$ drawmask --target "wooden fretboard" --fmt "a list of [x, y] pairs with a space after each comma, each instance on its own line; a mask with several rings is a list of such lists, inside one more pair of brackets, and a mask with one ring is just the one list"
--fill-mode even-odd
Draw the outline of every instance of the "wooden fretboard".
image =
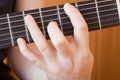
[[[44, 36], [48, 39], [49, 39], [49, 36], [47, 32], [47, 26], [50, 21], [56, 21], [59, 25], [62, 32], [63, 30], [63, 32], [65, 36], [72, 35], [73, 33], [73, 28], [70, 20], [66, 14], [65, 13], [63, 9], [63, 5], [57, 5], [59, 6], [54, 6], [45, 8], [41, 8], [33, 10], [24, 11], [22, 12], [12, 13], [8, 14], [0, 15], [0, 49], [7, 48], [12, 46], [16, 46], [17, 44], [16, 39], [22, 37], [20, 38], [24, 38], [28, 43], [33, 42], [33, 41], [27, 28], [25, 25], [24, 21], [24, 17], [28, 14], [30, 14], [34, 17], [36, 21], [39, 26], [39, 27], [43, 33]], [[72, 3], [76, 8], [80, 10], [80, 11], [84, 17], [89, 27], [89, 31], [102, 29], [105, 28], [115, 26], [120, 24], [119, 17], [118, 8], [118, 4], [117, 0], [90, 0], [92, 1], [80, 2]]]

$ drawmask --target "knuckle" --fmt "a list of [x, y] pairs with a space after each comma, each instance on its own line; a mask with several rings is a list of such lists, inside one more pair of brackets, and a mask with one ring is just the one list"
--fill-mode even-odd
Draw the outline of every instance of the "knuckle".
[[33, 65], [38, 66], [40, 65], [38, 61], [36, 59], [32, 58], [28, 60], [33, 64]]
[[83, 62], [89, 63], [88, 62], [93, 60], [93, 55], [89, 53], [85, 54], [84, 54], [82, 58], [83, 60]]
[[50, 50], [48, 46], [43, 46], [45, 47], [40, 48], [41, 53], [48, 53]]
[[82, 25], [77, 28], [75, 29], [78, 30], [88, 31], [88, 29], [87, 25]]
[[66, 44], [62, 41], [58, 42], [56, 45], [59, 47], [63, 47], [64, 44]]
[[62, 39], [63, 40], [59, 40], [56, 44], [57, 47], [61, 49], [63, 49], [67, 46], [67, 42]]

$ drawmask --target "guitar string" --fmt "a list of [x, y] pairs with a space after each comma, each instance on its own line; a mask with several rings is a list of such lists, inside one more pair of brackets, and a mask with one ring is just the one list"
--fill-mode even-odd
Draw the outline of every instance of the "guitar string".
[[[104, 14], [104, 16], [105, 16], [105, 15]], [[13, 26], [13, 28], [14, 28], [14, 27]], [[1, 28], [1, 30], [2, 30], [2, 29]]]
[[[89, 9], [93, 10], [91, 9], [97, 9], [94, 7], [91, 8], [81, 9], [78, 10], [82, 11], [91, 10]], [[23, 15], [18, 15], [16, 16], [10, 16], [10, 18], [23, 17]], [[39, 14], [39, 11], [30, 13], [28, 14], [34, 15]], [[48, 17], [53, 15], [57, 15], [55, 14], [50, 14], [52, 15], [47, 15], [41, 17]], [[61, 12], [60, 14], [61, 14], [65, 12]], [[15, 21], [10, 21], [13, 22], [17, 22]], [[63, 10], [62, 7], [61, 10]], [[54, 9], [55, 11], [57, 10], [55, 9]], [[103, 7], [102, 5], [101, 7]], [[23, 20], [22, 18], [21, 20]], [[4, 24], [3, 22], [2, 24]], [[110, 7], [110, 6], [109, 5], [109, 7]], [[49, 11], [49, 10], [48, 9], [48, 11]], [[46, 12], [47, 12], [47, 11], [46, 10]], [[26, 15], [27, 15], [27, 14], [26, 13]]]
[[[54, 16], [59, 15], [57, 14], [50, 14], [52, 15], [48, 15], [42, 16], [42, 18]], [[116, 8], [112, 8], [114, 9], [102, 10], [99, 12], [103, 12], [113, 10], [118, 9]], [[19, 21], [17, 22], [22, 21], [25, 19], [19, 19], [21, 20], [11, 21], [11, 23], [12, 23]], [[9, 23], [7, 22], [3, 23], [0, 24], [0, 25], [7, 24]], [[61, 12], [60, 15], [64, 14], [66, 12]], [[33, 15], [35, 15], [39, 14], [39, 12], [37, 12]], [[78, 10], [82, 12], [81, 9], [78, 9]], [[28, 14], [32, 15], [34, 14], [30, 13]], [[88, 15], [86, 14], [81, 14], [84, 15]], [[38, 17], [39, 19], [39, 16], [36, 17], [37, 18]], [[23, 16], [24, 15], [20, 16], [23, 17]], [[90, 12], [89, 14], [91, 14]], [[94, 9], [95, 9], [95, 8], [94, 7]], [[87, 9], [86, 10], [87, 12]], [[96, 12], [95, 11], [95, 13], [96, 13]], [[46, 22], [46, 21], [45, 20], [45, 22]], [[34, 17], [34, 18], [35, 18], [35, 17]]]
[[[110, 19], [104, 20], [101, 22], [113, 20], [117, 18], [112, 18]], [[69, 24], [72, 22], [70, 21], [68, 22], [63, 23], [63, 25], [70, 23]], [[88, 25], [89, 25], [94, 23], [95, 25], [95, 22], [90, 22], [92, 23], [88, 23]], [[0, 37], [6, 35], [10, 35], [8, 34], [2, 34], [4, 35], [0, 35]], [[63, 27], [63, 29], [70, 28], [68, 27]], [[19, 27], [25, 26], [23, 25], [19, 25]], [[38, 27], [41, 29], [42, 29], [42, 27]], [[38, 25], [40, 22], [37, 22]], [[96, 21], [97, 24], [98, 21]], [[59, 26], [61, 25], [59, 24], [58, 24]], [[17, 25], [16, 29], [18, 27]], [[13, 35], [15, 33], [14, 31]], [[47, 28], [46, 26], [45, 29]], [[17, 32], [19, 32], [18, 30]], [[21, 31], [20, 30], [20, 32], [21, 32]]]
[[[17, 20], [13, 22], [12, 20], [10, 23], [12, 24], [12, 23], [17, 23], [23, 21], [25, 19]], [[91, 13], [82, 14], [84, 16], [92, 15], [96, 13], [93, 13], [91, 14]], [[51, 20], [44, 20], [44, 24], [45, 22], [48, 22], [52, 20], [58, 20], [58, 18], [52, 19]], [[114, 10], [118, 8], [110, 9], [110, 10], [106, 10], [106, 11], [111, 11], [111, 10]], [[108, 16], [111, 15], [110, 13], [109, 15], [103, 15], [101, 17], [105, 17], [105, 16]], [[0, 30], [9, 29], [8, 27], [7, 28], [2, 28]], [[39, 16], [36, 17], [34, 17], [34, 19], [39, 19]], [[68, 17], [61, 17], [61, 19], [68, 18]], [[61, 13], [61, 15], [67, 15], [65, 13]], [[90, 19], [94, 19], [95, 17], [94, 18], [90, 18], [90, 19], [89, 18], [85, 20], [90, 20]], [[8, 23], [7, 24], [0, 24], [0, 25], [7, 25]], [[48, 16], [48, 17], [54, 17], [54, 16]], [[12, 26], [12, 28], [16, 28], [16, 27]], [[104, 12], [105, 10], [100, 12]], [[114, 14], [113, 12], [112, 14]], [[19, 25], [16, 25], [19, 26]], [[96, 17], [96, 18], [98, 18]], [[40, 21], [41, 22], [41, 21]]]
[[[105, 20], [101, 21], [103, 22], [107, 22], [111, 20], [111, 21], [116, 19], [117, 18], [113, 18]], [[98, 22], [97, 20], [96, 22], [92, 22], [87, 25], [94, 24], [98, 23]], [[1, 35], [0, 34], [0, 38], [2, 36], [9, 35], [9, 33]], [[71, 22], [65, 22], [67, 23], [63, 23], [63, 25], [67, 24], [71, 24]], [[13, 34], [18, 33], [23, 31], [16, 31], [18, 32], [13, 32]], [[63, 29], [69, 28], [71, 27], [63, 27]], [[38, 27], [41, 29], [42, 31], [42, 27]], [[21, 27], [25, 25], [20, 25]], [[92, 27], [88, 27], [88, 28], [92, 28]], [[59, 24], [58, 24], [59, 26], [61, 25]], [[44, 28], [47, 29], [47, 27]], [[95, 27], [93, 27], [93, 28], [97, 28]], [[40, 23], [39, 21], [38, 24]]]
[[[0, 36], [1, 37], [6, 35], [10, 35], [8, 32], [7, 34], [1, 35]], [[63, 25], [72, 23], [70, 22], [66, 22], [68, 23], [64, 23]], [[23, 32], [21, 31], [16, 31], [18, 32], [14, 32], [13, 34], [16, 33]], [[71, 28], [69, 27], [65, 27], [62, 29]], [[95, 27], [88, 27], [91, 28], [97, 28]], [[43, 29], [41, 28], [40, 28], [41, 30]], [[115, 19], [110, 19], [113, 20]], [[47, 27], [46, 26], [46, 28], [47, 28]]]
[[[87, 8], [83, 10], [81, 9], [78, 10], [81, 11], [81, 12], [85, 10], [86, 11], [92, 9], [90, 10], [95, 9], [95, 7], [93, 8]], [[57, 15], [57, 13], [54, 14], [42, 16], [43, 17], [48, 17], [53, 15]], [[13, 22], [22, 21], [25, 19], [20, 19], [22, 20], [12, 21], [11, 20], [11, 24]], [[8, 22], [3, 22], [1, 23], [0, 24], [1, 25], [8, 24]], [[36, 13], [28, 13], [31, 14], [32, 16], [32, 14], [36, 15], [40, 13], [38, 12]], [[66, 12], [62, 12], [59, 14], [64, 14]], [[100, 12], [104, 12], [102, 9]], [[12, 18], [16, 16], [11, 17], [13, 16], [9, 17]], [[22, 17], [23, 17], [23, 15], [19, 16]], [[116, 9], [118, 8], [114, 8], [112, 9]], [[86, 15], [88, 14], [84, 14], [82, 15]], [[102, 7], [104, 8], [103, 5]], [[90, 12], [89, 14], [91, 14]], [[109, 5], [109, 7], [110, 7], [110, 6]], [[57, 9], [56, 8], [56, 10], [57, 10]], [[109, 12], [109, 9], [108, 10]], [[107, 11], [107, 10], [106, 9], [106, 11]], [[17, 17], [18, 17], [18, 16], [17, 15]]]
[[[14, 29], [16, 27], [16, 28], [24, 26], [25, 25], [18, 25], [20, 26], [13, 26], [15, 27], [11, 29]], [[111, 19], [106, 19], [108, 20], [104, 20], [101, 22], [113, 20]], [[96, 22], [89, 22], [91, 23], [87, 23], [90, 24], [94, 23]], [[37, 22], [38, 26], [40, 22]], [[4, 31], [2, 30], [4, 29], [0, 30], [0, 31]], [[96, 21], [97, 24], [98, 21]], [[63, 25], [65, 24], [64, 22]], [[40, 29], [42, 28], [41, 26]], [[114, 19], [116, 19], [115, 17]], [[6, 30], [5, 28], [4, 30]], [[1, 34], [0, 36], [2, 36]], [[108, 15], [108, 17], [109, 17], [109, 16]], [[71, 21], [70, 22], [71, 24]], [[66, 21], [66, 23], [67, 23], [67, 22]], [[59, 25], [59, 24], [58, 23], [58, 25]], [[46, 28], [46, 27], [45, 26], [45, 28]], [[64, 30], [64, 27], [63, 28]], [[9, 28], [8, 27], [8, 29], [9, 29]]]
[[[104, 7], [105, 6], [106, 7], [110, 5], [117, 5], [115, 2], [114, 4], [104, 5], [98, 7]], [[50, 10], [46, 10], [41, 12], [53, 11], [52, 10], [52, 9]], [[98, 3], [105, 2], [107, 1], [98, 1]], [[84, 6], [82, 4], [80, 5], [78, 3], [78, 7], [81, 6]], [[18, 16], [10, 16], [10, 18], [16, 17]], [[2, 19], [6, 19], [7, 17], [3, 18], [0, 18], [0, 21]], [[93, 1], [92, 4], [95, 4]], [[108, 0], [108, 2], [110, 1], [112, 0]], [[53, 10], [57, 10], [55, 9], [53, 9]], [[62, 9], [64, 8], [59, 8]], [[23, 15], [18, 15], [21, 16]], [[84, 5], [86, 5], [85, 3]], [[87, 6], [89, 6], [88, 4]], [[95, 6], [94, 8], [96, 8]], [[48, 6], [48, 8], [49, 8], [49, 7]], [[44, 9], [44, 8], [43, 7], [43, 9]], [[31, 9], [31, 11], [32, 11], [32, 10]]]
[[[26, 31], [23, 30], [21, 31], [13, 32], [13, 36], [14, 34], [18, 34], [19, 32], [19, 34]], [[0, 35], [0, 37], [11, 35], [8, 33], [6, 34]], [[70, 22], [65, 22], [67, 23], [63, 23], [63, 25], [70, 24], [72, 23]], [[68, 29], [72, 27], [70, 27], [65, 27], [62, 29]], [[109, 19], [108, 20], [104, 20], [104, 21], [108, 21]], [[91, 28], [95, 28], [93, 27], [88, 27]], [[59, 26], [61, 25], [59, 24], [58, 24]], [[42, 29], [41, 26], [40, 29]], [[113, 20], [115, 19], [110, 19]], [[46, 26], [45, 29], [47, 28]], [[97, 23], [97, 22], [96, 21], [96, 23]], [[91, 22], [91, 24], [92, 24], [92, 23]], [[94, 24], [95, 24], [95, 23], [94, 22]], [[22, 24], [22, 26], [23, 26], [23, 25]]]
[[[102, 21], [102, 22], [106, 22], [114, 20], [116, 20], [116, 18], [110, 18], [112, 19], [107, 19]], [[96, 22], [92, 22], [88, 23], [88, 25], [93, 24], [97, 24], [98, 22], [97, 20]], [[70, 24], [72, 22], [70, 21], [68, 22], [66, 22], [62, 24], [64, 25], [68, 23]], [[4, 35], [0, 35], [1, 36], [5, 36], [7, 34], [2, 34]], [[19, 27], [25, 26], [23, 25], [19, 25]], [[41, 29], [43, 28], [39, 26], [40, 30]], [[63, 27], [63, 29], [67, 28], [68, 27]], [[38, 26], [40, 22], [37, 22]], [[47, 28], [46, 26], [45, 29]], [[59, 23], [58, 25], [60, 25]], [[18, 30], [17, 32], [19, 32]], [[13, 33], [15, 33], [14, 31]], [[89, 28], [89, 27], [88, 26], [88, 28]], [[13, 29], [12, 28], [12, 30], [13, 30]], [[3, 30], [2, 29], [2, 31], [3, 31]]]
[[[104, 5], [99, 6], [99, 8], [101, 8], [113, 6], [117, 4], [115, 2], [114, 4]], [[42, 11], [43, 13], [53, 11], [57, 10], [55, 5], [55, 9], [45, 10]], [[95, 6], [93, 7], [89, 7], [91, 8], [87, 7], [89, 8], [79, 9], [82, 11], [83, 9], [83, 11], [87, 9], [91, 9], [96, 8]], [[64, 8], [59, 8], [60, 10], [64, 10]], [[78, 8], [82, 7], [84, 7], [79, 5], [77, 7], [80, 7]], [[77, 6], [73, 5], [74, 6], [76, 7]], [[12, 17], [14, 17], [13, 15]], [[33, 14], [34, 14], [34, 13], [33, 12]]]
[[[42, 13], [53, 11], [56, 11], [57, 12], [56, 6], [55, 9], [53, 9], [42, 11]], [[96, 9], [96, 7], [92, 7], [88, 8], [80, 9], [80, 11], [82, 11], [92, 9]], [[110, 6], [113, 5], [111, 6], [115, 5], [117, 4], [111, 4], [111, 5], [105, 5], [99, 6], [99, 8], [100, 8], [109, 7], [107, 6], [112, 7]], [[21, 17], [24, 15], [17, 15], [15, 16], [10, 16], [10, 18], [18, 17], [22, 16]], [[39, 14], [39, 11], [35, 12], [32, 12], [27, 14]], [[59, 10], [65, 10], [63, 8], [59, 8]], [[45, 17], [49, 15], [44, 15], [46, 16], [42, 16]], [[79, 5], [78, 6], [79, 8]], [[52, 14], [51, 13], [51, 15], [52, 15]]]
[[[1, 44], [1, 46], [9, 46], [9, 45], [12, 45], [12, 43], [10, 43], [11, 41], [9, 41], [9, 43], [4, 43], [4, 44]], [[67, 34], [68, 33], [70, 34], [70, 33], [73, 33], [73, 31], [69, 31], [63, 34]], [[20, 36], [18, 38], [23, 38], [26, 37], [26, 35]], [[111, 23], [104, 26], [107, 26], [107, 25], [114, 25], [115, 23]], [[15, 44], [17, 43], [17, 41], [14, 41]], [[48, 35], [45, 36], [48, 37]], [[10, 38], [9, 40], [11, 40]], [[32, 40], [30, 41], [31, 42]], [[17, 37], [16, 37], [17, 38]], [[15, 39], [15, 38], [14, 38]], [[15, 46], [16, 46], [16, 45]]]
[[[106, 17], [108, 17], [119, 14], [117, 13], [112, 13], [112, 14], [101, 16], [101, 18]], [[18, 28], [25, 25], [22, 25], [24, 24], [21, 25], [13, 26], [13, 28]], [[97, 17], [94, 17], [86, 19], [88, 21], [93, 19], [97, 19]], [[9, 28], [1, 28], [0, 30], [4, 30]], [[62, 19], [69, 18], [67, 17], [62, 17]], [[54, 20], [58, 20], [58, 18], [54, 18], [56, 19], [51, 19]], [[46, 20], [46, 22], [52, 21], [50, 20]], [[40, 24], [38, 23], [42, 23], [39, 21], [37, 22], [36, 23]], [[38, 18], [33, 17], [36, 19]]]
[[[25, 32], [25, 30], [23, 31], [14, 32], [13, 35], [18, 34], [20, 34], [24, 32]], [[27, 35], [21, 35], [23, 36], [19, 36], [15, 37], [13, 36], [13, 39], [23, 37]], [[111, 23], [103, 25], [104, 26], [115, 24], [119, 23], [117, 22], [113, 23]], [[11, 40], [11, 38], [7, 38], [5, 39], [1, 39], [0, 41]], [[89, 29], [92, 29], [97, 28], [97, 27], [89, 27]], [[65, 31], [63, 32], [64, 34], [69, 33], [69, 31]], [[67, 30], [68, 29], [73, 29], [73, 27], [69, 27], [69, 28], [67, 26]], [[71, 23], [69, 22], [67, 23], [65, 24], [67, 24]], [[9, 33], [7, 36], [10, 35]], [[46, 37], [48, 36], [47, 34]], [[98, 28], [99, 28], [100, 27], [98, 27]], [[29, 35], [30, 35], [30, 34], [29, 33]]]

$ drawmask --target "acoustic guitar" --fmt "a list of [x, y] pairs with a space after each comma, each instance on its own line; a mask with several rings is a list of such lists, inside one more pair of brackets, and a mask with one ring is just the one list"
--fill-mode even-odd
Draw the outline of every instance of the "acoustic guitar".
[[[21, 12], [11, 13], [0, 15], [0, 49], [6, 48], [14, 46], [17, 46], [17, 38], [23, 38], [29, 43], [33, 42], [33, 41], [29, 32], [26, 26], [24, 21], [24, 17], [28, 14], [32, 15], [37, 23], [44, 36], [48, 39], [49, 39], [49, 36], [47, 32], [47, 26], [50, 21], [56, 21], [58, 24], [61, 30], [65, 36], [72, 35], [73, 33], [73, 27], [69, 18], [65, 13], [63, 9], [63, 5], [58, 5], [50, 7], [42, 8], [31, 10], [23, 11]], [[120, 24], [120, 13], [119, 0], [93, 0], [89, 1], [81, 2], [70, 3], [74, 6], [81, 12], [86, 21], [88, 25], [89, 31], [98, 30], [111, 27], [116, 26]]]

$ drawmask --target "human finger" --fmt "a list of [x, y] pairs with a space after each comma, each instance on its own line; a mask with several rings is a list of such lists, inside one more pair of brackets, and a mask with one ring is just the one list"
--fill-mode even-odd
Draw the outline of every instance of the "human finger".
[[33, 40], [34, 40], [35, 43], [40, 52], [43, 56], [44, 57], [49, 57], [49, 55], [52, 55], [51, 50], [45, 38], [40, 30], [33, 17], [29, 15], [28, 14], [25, 18], [25, 22], [28, 28], [28, 30], [29, 30]]
[[[39, 66], [44, 64], [44, 60], [43, 60], [42, 56], [36, 54], [28, 48], [26, 43], [25, 40], [22, 39], [22, 38], [17, 39], [17, 42], [21, 53], [27, 60], [34, 64], [34, 65]], [[38, 60], [39, 59], [39, 60]], [[39, 61], [39, 62], [38, 62]]]
[[86, 23], [83, 17], [77, 9], [68, 3], [64, 5], [64, 9], [66, 13], [69, 17], [73, 25], [74, 29], [74, 37], [80, 45], [85, 46], [83, 45], [89, 44], [88, 32], [88, 28]]
[[68, 42], [59, 28], [56, 22], [50, 22], [47, 29], [48, 29], [48, 32], [50, 37], [53, 44], [57, 50], [57, 51], [61, 51], [60, 52], [64, 54], [62, 55], [67, 55], [65, 54], [67, 50], [68, 52], [69, 47], [70, 47]]

